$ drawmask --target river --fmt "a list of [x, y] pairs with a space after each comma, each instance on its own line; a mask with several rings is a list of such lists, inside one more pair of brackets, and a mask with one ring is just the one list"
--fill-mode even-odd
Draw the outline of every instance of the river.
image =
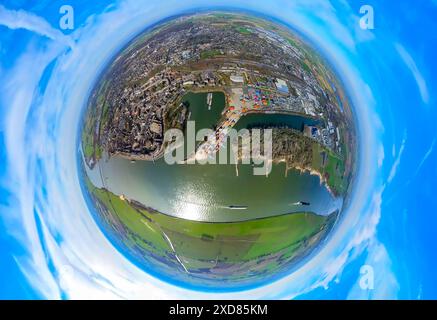
[[[291, 169], [285, 176], [285, 164], [274, 164], [270, 176], [255, 176], [251, 165], [238, 165], [238, 177], [236, 173], [236, 166], [231, 164], [219, 165], [206, 164], [184, 165], [167, 165], [163, 158], [154, 162], [146, 161], [133, 162], [119, 157], [100, 160], [93, 170], [86, 169], [91, 180], [97, 187], [104, 187], [115, 194], [136, 200], [163, 213], [182, 218], [201, 221], [220, 222], [240, 221], [296, 212], [307, 211], [322, 215], [327, 215], [341, 208], [342, 200], [333, 198], [324, 185], [320, 183], [319, 177]], [[211, 127], [220, 118], [224, 105], [224, 93], [214, 93], [212, 109], [208, 110], [206, 103], [206, 93], [189, 95], [191, 116], [190, 120], [195, 120], [197, 129]], [[302, 121], [301, 117], [286, 119], [281, 115], [281, 123], [291, 121], [298, 124]], [[258, 123], [263, 120], [263, 115], [245, 116], [241, 121], [252, 118]], [[238, 210], [229, 208], [229, 206], [239, 206], [248, 208]], [[311, 204], [307, 206], [300, 205], [300, 201]], [[254, 122], [248, 121], [244, 126]], [[296, 117], [288, 115], [285, 117]]]

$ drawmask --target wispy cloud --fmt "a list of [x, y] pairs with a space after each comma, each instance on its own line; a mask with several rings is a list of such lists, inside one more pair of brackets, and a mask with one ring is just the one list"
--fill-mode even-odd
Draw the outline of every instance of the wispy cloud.
[[378, 152], [378, 167], [381, 168], [383, 164], [385, 157], [384, 145], [383, 147], [382, 143], [379, 147]]
[[399, 54], [407, 67], [411, 72], [417, 84], [422, 100], [426, 104], [428, 104], [430, 99], [429, 94], [428, 88], [425, 80], [422, 74], [417, 66], [415, 61], [408, 51], [400, 44], [396, 42], [395, 47]]
[[403, 155], [406, 143], [407, 136], [405, 131], [404, 136], [399, 151], [393, 164], [388, 177], [387, 180], [388, 183], [392, 182], [392, 181], [395, 177], [401, 162], [402, 155]]
[[424, 164], [428, 159], [430, 157], [434, 150], [435, 144], [436, 146], [437, 139], [434, 139], [434, 140], [427, 152], [426, 152], [419, 165], [418, 166], [418, 172], [421, 169]]
[[414, 175], [415, 178], [419, 173], [422, 168], [426, 162], [432, 154], [434, 151], [435, 146], [437, 141], [437, 139], [434, 139], [431, 145], [425, 154], [417, 167], [416, 171]]
[[65, 35], [59, 30], [54, 28], [44, 19], [32, 13], [27, 12], [22, 10], [10, 10], [6, 8], [2, 5], [0, 5], [0, 25], [5, 26], [10, 29], [24, 29], [33, 32], [64, 44], [70, 47], [74, 47], [74, 43], [71, 38]]
[[360, 278], [358, 278], [355, 284], [348, 294], [348, 299], [358, 300], [366, 300], [373, 299], [371, 300], [392, 299], [397, 296], [400, 288], [397, 280], [391, 270], [392, 263], [388, 253], [384, 245], [378, 242], [372, 242], [367, 249], [368, 255], [364, 264], [372, 268], [373, 272], [373, 288], [369, 289], [361, 288], [359, 284]]
[[8, 229], [24, 246], [27, 251], [27, 259], [17, 259], [17, 263], [28, 278], [31, 284], [43, 295], [55, 298], [59, 296], [59, 291], [47, 267], [47, 260], [40, 242], [34, 214], [35, 199], [34, 195], [35, 177], [35, 152], [41, 144], [39, 135], [32, 138], [33, 143], [29, 142], [27, 121], [33, 105], [37, 86], [46, 66], [60, 53], [59, 46], [54, 46], [47, 50], [40, 51], [32, 47], [28, 47], [27, 52], [20, 57], [15, 67], [5, 73], [0, 85], [0, 90], [2, 94], [2, 105], [6, 105], [4, 116], [5, 147], [7, 151], [7, 165], [9, 174], [7, 179], [1, 181], [2, 185], [8, 189], [14, 196], [11, 201], [9, 211], [14, 212], [6, 222]]

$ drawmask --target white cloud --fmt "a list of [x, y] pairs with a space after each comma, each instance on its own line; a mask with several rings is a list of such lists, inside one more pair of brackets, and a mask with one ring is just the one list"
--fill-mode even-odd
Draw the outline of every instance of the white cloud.
[[429, 94], [428, 88], [425, 80], [412, 56], [410, 54], [401, 44], [397, 43], [395, 45], [396, 50], [399, 54], [407, 67], [411, 72], [417, 84], [422, 100], [426, 104], [428, 104], [430, 99]]
[[[40, 289], [44, 295], [58, 297], [58, 292], [50, 275], [44, 253], [40, 243], [33, 211], [34, 194], [33, 185], [35, 176], [31, 172], [35, 170], [34, 164], [27, 159], [29, 140], [27, 133], [27, 117], [30, 112], [36, 92], [36, 88], [46, 65], [52, 61], [60, 52], [59, 46], [55, 46], [48, 50], [41, 53], [32, 47], [18, 60], [16, 67], [5, 74], [1, 88], [3, 100], [2, 104], [7, 106], [5, 110], [5, 143], [8, 159], [7, 167], [12, 173], [4, 183], [14, 196], [12, 205], [15, 210], [8, 220], [9, 231], [24, 244], [29, 253], [29, 259], [17, 261], [34, 286]], [[35, 272], [38, 276], [29, 276]]]
[[393, 299], [397, 297], [400, 287], [394, 275], [391, 271], [391, 267], [392, 263], [385, 246], [378, 242], [372, 242], [367, 249], [368, 253], [365, 265], [369, 266], [373, 269], [374, 283], [374, 289], [368, 290], [361, 288], [359, 284], [360, 278], [358, 278], [355, 285], [350, 291], [348, 295], [348, 299], [359, 300], [366, 300], [373, 299], [371, 300]]
[[433, 153], [435, 145], [436, 145], [437, 139], [436, 140], [435, 138], [430, 147], [425, 154], [422, 159], [418, 166], [416, 171], [415, 176], [419, 173], [423, 166], [431, 155]]
[[44, 19], [31, 13], [21, 10], [7, 10], [4, 6], [0, 5], [0, 25], [3, 25], [10, 29], [24, 29], [33, 32], [64, 44], [70, 47], [74, 47], [74, 42], [67, 36], [66, 36], [59, 30], [54, 28]]
[[387, 180], [388, 183], [392, 182], [392, 181], [395, 177], [401, 162], [401, 160], [405, 147], [407, 137], [405, 131], [404, 136], [404, 137], [401, 144], [399, 152], [393, 164]]
[[381, 168], [383, 164], [385, 156], [385, 153], [383, 145], [382, 144], [379, 146], [378, 153], [378, 168]]

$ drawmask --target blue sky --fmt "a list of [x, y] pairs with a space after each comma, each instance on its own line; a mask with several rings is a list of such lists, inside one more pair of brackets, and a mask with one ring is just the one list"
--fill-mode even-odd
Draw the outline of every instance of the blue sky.
[[[433, 233], [437, 225], [437, 201], [433, 193], [437, 175], [435, 78], [436, 24], [437, 4], [432, 0], [412, 5], [410, 1], [327, 1], [323, 0], [227, 1], [127, 1], [108, 1], [105, 5], [87, 1], [69, 1], [75, 10], [75, 29], [64, 33], [58, 26], [60, 1], [3, 1], [0, 10], [0, 109], [3, 115], [0, 124], [0, 298], [224, 298], [299, 298], [320, 299], [437, 298], [437, 278], [432, 267], [437, 260], [437, 246]], [[360, 134], [360, 167], [352, 204], [341, 223], [324, 247], [299, 269], [285, 278], [266, 286], [232, 294], [198, 292], [187, 288], [178, 288], [154, 278], [139, 269], [117, 251], [105, 237], [92, 218], [80, 191], [76, 160], [78, 127], [82, 109], [96, 77], [114, 53], [135, 35], [149, 25], [169, 16], [193, 9], [218, 6], [249, 9], [281, 20], [291, 25], [311, 41], [331, 63], [341, 77], [354, 105]], [[359, 29], [359, 7], [364, 4], [372, 5], [375, 12], [375, 30]], [[375, 272], [375, 289], [363, 290], [358, 286], [362, 265], [371, 265]]]

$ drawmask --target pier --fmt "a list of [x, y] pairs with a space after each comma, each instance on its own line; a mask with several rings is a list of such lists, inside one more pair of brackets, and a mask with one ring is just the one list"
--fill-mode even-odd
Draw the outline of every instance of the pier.
[[208, 93], [207, 98], [208, 111], [209, 110], [211, 110], [212, 103], [213, 101], [213, 93]]

